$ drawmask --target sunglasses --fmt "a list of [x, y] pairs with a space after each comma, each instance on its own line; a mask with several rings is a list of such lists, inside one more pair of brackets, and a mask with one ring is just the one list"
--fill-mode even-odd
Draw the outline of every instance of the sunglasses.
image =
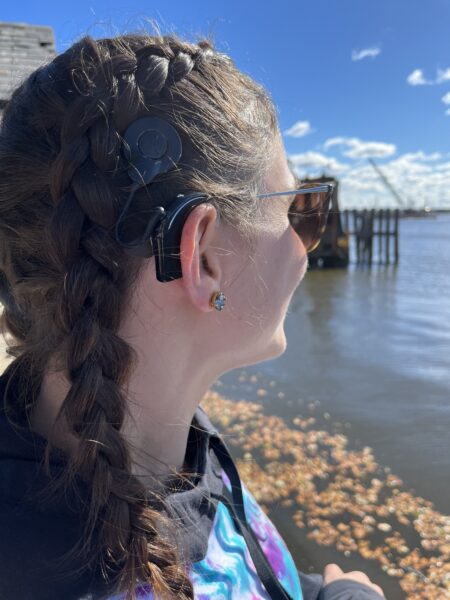
[[[156, 256], [156, 273], [158, 281], [163, 282], [183, 277], [179, 257], [179, 247], [184, 221], [189, 211], [194, 207], [208, 200], [208, 196], [200, 192], [192, 192], [185, 195], [179, 193], [168, 207], [156, 206], [148, 206], [145, 198], [144, 206], [133, 210], [131, 214], [126, 214], [135, 192], [139, 187], [136, 183], [115, 225], [115, 235], [117, 242], [123, 246], [129, 255], [143, 257]], [[308, 253], [312, 252], [318, 245], [325, 229], [335, 184], [298, 183], [299, 189], [257, 195], [261, 198], [285, 195], [295, 195], [288, 211], [290, 223], [302, 241]]]
[[298, 189], [257, 195], [258, 198], [265, 198], [284, 195], [294, 195], [294, 199], [290, 205], [288, 213], [289, 220], [291, 225], [299, 236], [307, 251], [309, 253], [316, 249], [320, 243], [321, 239], [326, 227], [327, 220], [331, 205], [333, 193], [335, 187], [334, 183], [320, 184], [308, 182], [309, 183], [298, 183]]

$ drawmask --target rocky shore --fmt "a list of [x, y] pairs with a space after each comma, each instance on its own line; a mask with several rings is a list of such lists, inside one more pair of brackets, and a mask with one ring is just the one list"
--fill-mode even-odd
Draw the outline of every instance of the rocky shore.
[[[450, 597], [450, 516], [438, 513], [431, 502], [408, 491], [399, 477], [392, 473], [389, 467], [378, 464], [370, 447], [365, 447], [359, 451], [348, 450], [348, 437], [341, 433], [331, 433], [322, 428], [318, 428], [314, 417], [300, 414], [289, 423], [267, 411], [261, 403], [230, 399], [211, 389], [202, 400], [202, 404], [213, 422], [225, 436], [226, 441], [235, 455], [241, 477], [266, 512], [276, 521], [274, 511], [282, 507], [292, 515], [292, 526], [298, 528], [299, 536], [335, 550], [335, 561], [339, 562], [339, 556], [363, 559], [373, 569], [375, 563], [384, 575], [396, 580], [407, 600], [443, 600]], [[255, 396], [265, 396], [269, 390], [255, 389]], [[239, 377], [244, 382], [245, 373]], [[258, 379], [253, 375], [255, 385]]]

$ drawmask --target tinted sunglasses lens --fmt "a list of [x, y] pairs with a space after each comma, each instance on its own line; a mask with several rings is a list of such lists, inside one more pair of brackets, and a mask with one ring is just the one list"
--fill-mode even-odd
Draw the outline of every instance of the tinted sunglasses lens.
[[305, 191], [296, 195], [290, 207], [289, 214], [289, 219], [292, 226], [301, 239], [307, 251], [311, 252], [318, 246], [321, 237], [325, 229], [331, 200], [331, 191], [309, 193]]

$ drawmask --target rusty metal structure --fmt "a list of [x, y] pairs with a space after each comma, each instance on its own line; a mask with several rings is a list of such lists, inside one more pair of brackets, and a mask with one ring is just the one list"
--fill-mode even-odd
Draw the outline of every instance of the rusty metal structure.
[[335, 188], [333, 194], [332, 201], [325, 231], [317, 248], [309, 254], [309, 264], [311, 269], [318, 267], [326, 268], [333, 267], [346, 267], [349, 263], [349, 236], [343, 225], [339, 205], [339, 183], [335, 178], [323, 176], [319, 178], [309, 179], [303, 179], [302, 182], [335, 183]]
[[350, 262], [350, 245], [353, 250], [352, 261], [360, 265], [385, 264], [399, 264], [399, 219], [401, 211], [397, 208], [381, 210], [370, 209], [350, 210], [341, 210], [339, 204], [339, 183], [335, 178], [324, 176], [318, 178], [301, 180], [305, 183], [324, 183], [331, 182], [335, 184], [331, 207], [324, 234], [318, 247], [309, 254], [309, 263], [310, 269], [321, 268], [346, 268]]

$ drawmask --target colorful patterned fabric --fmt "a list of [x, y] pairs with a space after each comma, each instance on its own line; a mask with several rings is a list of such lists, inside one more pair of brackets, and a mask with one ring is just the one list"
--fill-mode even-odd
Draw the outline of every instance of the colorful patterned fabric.
[[[236, 530], [227, 507], [219, 501], [208, 542], [207, 554], [204, 559], [193, 564], [190, 571], [190, 578], [193, 583], [196, 600], [271, 600], [257, 574], [252, 560], [243, 537]], [[245, 509], [248, 522], [258, 538], [260, 544], [275, 574], [287, 592], [296, 600], [303, 600], [298, 572], [288, 548], [273, 524], [260, 507], [246, 486], [242, 483]], [[147, 584], [137, 588], [137, 598], [144, 600], [156, 600]], [[226, 486], [231, 490], [230, 480], [222, 469], [222, 478]], [[110, 600], [124, 600], [125, 593], [110, 598]]]

